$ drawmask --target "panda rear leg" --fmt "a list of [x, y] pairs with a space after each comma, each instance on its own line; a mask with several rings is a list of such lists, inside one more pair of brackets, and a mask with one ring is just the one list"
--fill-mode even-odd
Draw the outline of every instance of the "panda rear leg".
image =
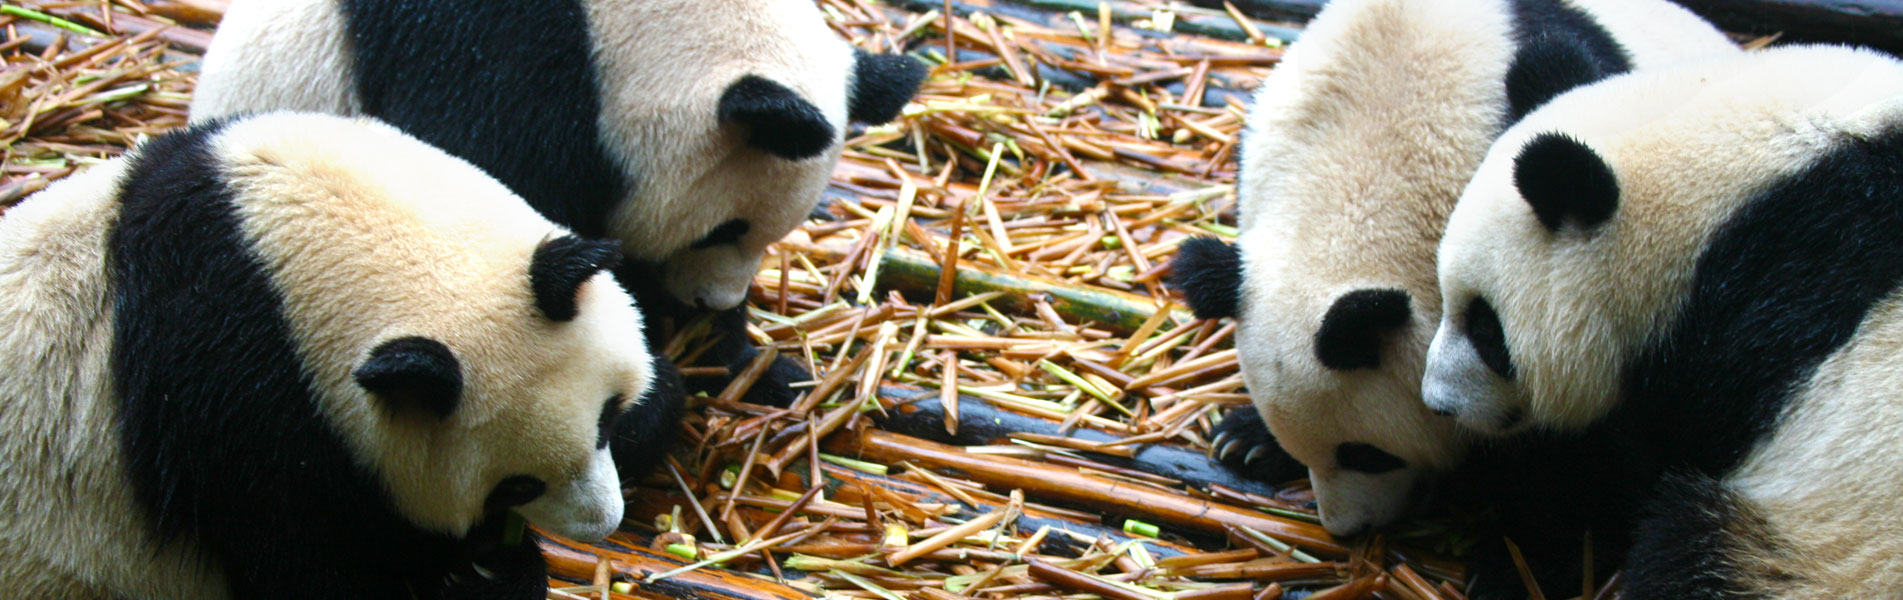
[[1307, 476], [1307, 468], [1283, 450], [1270, 432], [1254, 407], [1244, 406], [1233, 410], [1213, 428], [1214, 437], [1211, 443], [1211, 454], [1221, 462], [1250, 479], [1270, 483], [1279, 483]]

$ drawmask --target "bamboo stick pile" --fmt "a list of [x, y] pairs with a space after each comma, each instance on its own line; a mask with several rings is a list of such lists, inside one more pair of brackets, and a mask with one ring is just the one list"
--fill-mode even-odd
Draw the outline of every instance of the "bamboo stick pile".
[[[1446, 532], [1368, 537], [1349, 547], [1318, 526], [1305, 482], [1246, 482], [1205, 457], [1211, 427], [1228, 407], [1247, 404], [1228, 323], [1195, 320], [1166, 288], [1167, 267], [1178, 243], [1194, 235], [1233, 236], [1235, 156], [1248, 93], [1281, 57], [1278, 29], [1229, 11], [1191, 15], [1206, 22], [1220, 15], [1238, 35], [1230, 41], [1174, 31], [1178, 10], [1153, 2], [1092, 2], [1093, 10], [1026, 12], [1000, 0], [879, 4], [871, 0], [817, 0], [836, 32], [868, 51], [909, 53], [934, 61], [933, 77], [896, 123], [852, 132], [822, 212], [775, 247], [753, 283], [750, 336], [769, 351], [718, 394], [696, 400], [669, 466], [628, 492], [631, 510], [622, 531], [597, 546], [547, 538], [552, 598], [861, 598], [869, 600], [957, 600], [965, 598], [1102, 598], [1118, 600], [1431, 599], [1461, 598], [1462, 566], [1446, 557]], [[223, 8], [218, 0], [27, 2], [0, 16], [0, 138], [7, 142], [0, 208], [149, 134], [183, 124], [193, 63]], [[817, 375], [786, 409], [742, 403], [747, 386], [778, 356], [793, 357]], [[720, 368], [692, 366], [712, 341], [691, 325], [663, 349], [691, 376], [721, 373]]]

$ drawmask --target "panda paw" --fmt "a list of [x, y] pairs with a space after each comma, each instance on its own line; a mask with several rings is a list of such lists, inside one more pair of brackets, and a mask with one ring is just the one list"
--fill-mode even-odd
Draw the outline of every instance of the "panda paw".
[[502, 519], [491, 519], [488, 523], [478, 526], [477, 538], [486, 538], [477, 542], [459, 566], [446, 575], [440, 593], [434, 596], [445, 600], [539, 600], [546, 597], [549, 579], [546, 562], [533, 531], [524, 531], [524, 538], [514, 544], [504, 544], [495, 534], [493, 525]]
[[661, 355], [655, 355], [652, 362], [652, 375], [649, 387], [639, 405], [622, 414], [615, 422], [610, 440], [610, 449], [619, 476], [624, 483], [638, 482], [659, 465], [664, 455], [672, 445], [685, 404], [686, 390], [681, 374], [674, 364]]
[[1232, 469], [1253, 480], [1269, 483], [1278, 483], [1306, 476], [1306, 467], [1285, 452], [1275, 440], [1254, 407], [1242, 407], [1231, 411], [1214, 429], [1214, 437], [1210, 445], [1212, 456]]
[[[745, 402], [762, 405], [783, 408], [791, 405], [798, 396], [798, 392], [792, 388], [792, 384], [813, 379], [806, 368], [790, 358], [782, 356], [776, 359], [741, 399]], [[749, 353], [746, 359], [733, 368], [736, 372], [752, 361], [757, 351]]]

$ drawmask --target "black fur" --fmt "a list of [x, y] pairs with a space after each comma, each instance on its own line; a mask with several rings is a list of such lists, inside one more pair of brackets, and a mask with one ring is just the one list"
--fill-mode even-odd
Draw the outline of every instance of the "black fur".
[[[708, 312], [680, 301], [664, 289], [659, 265], [648, 261], [626, 261], [616, 270], [616, 276], [636, 298], [646, 317], [645, 330], [650, 349], [664, 348], [677, 329]], [[760, 353], [750, 343], [746, 333], [746, 305], [712, 313], [711, 334], [719, 338], [701, 357], [699, 363], [729, 367], [730, 376], [697, 377], [687, 381], [683, 387], [686, 393], [701, 392], [716, 393]], [[792, 383], [811, 380], [811, 376], [804, 367], [782, 355], [742, 398], [745, 403], [787, 407], [798, 394], [789, 387]]]
[[897, 117], [919, 88], [928, 72], [923, 63], [904, 55], [875, 54], [854, 48], [855, 64], [849, 103], [849, 116], [852, 120], [868, 123], [886, 123]]
[[1242, 279], [1242, 266], [1239, 253], [1235, 247], [1210, 237], [1194, 237], [1182, 242], [1172, 263], [1171, 286], [1180, 291], [1196, 316], [1203, 319], [1232, 318], [1239, 316]]
[[1625, 597], [1634, 599], [1737, 600], [1753, 597], [1736, 584], [1742, 574], [1726, 557], [1748, 549], [1745, 544], [1755, 544], [1770, 527], [1753, 510], [1714, 479], [1697, 475], [1674, 474], [1666, 476], [1647, 507], [1646, 519], [1637, 527], [1626, 573]]
[[1516, 122], [1534, 109], [1566, 91], [1631, 69], [1630, 57], [1616, 39], [1589, 15], [1557, 0], [1510, 0], [1515, 33], [1516, 51], [1505, 82], [1509, 104], [1506, 126]]
[[634, 485], [663, 462], [665, 453], [675, 439], [686, 395], [680, 373], [673, 363], [660, 355], [655, 355], [649, 388], [639, 405], [618, 414], [614, 427], [614, 435], [609, 443], [619, 476], [625, 484]]
[[529, 278], [538, 310], [548, 319], [558, 322], [571, 321], [577, 314], [576, 298], [580, 285], [599, 272], [613, 269], [621, 260], [618, 244], [609, 241], [585, 240], [572, 235], [565, 235], [542, 242], [533, 253], [529, 270]]
[[438, 341], [422, 337], [412, 336], [387, 341], [372, 350], [368, 359], [352, 372], [358, 384], [395, 408], [414, 408], [424, 410], [438, 418], [445, 418], [454, 411], [460, 402], [462, 383], [459, 362], [451, 350]]
[[1463, 322], [1469, 340], [1478, 356], [1487, 367], [1505, 379], [1513, 380], [1516, 373], [1505, 338], [1503, 325], [1494, 309], [1484, 298], [1476, 297], [1468, 305], [1463, 315]]
[[735, 244], [750, 231], [751, 226], [748, 220], [736, 218], [722, 223], [691, 244], [691, 249], [702, 249], [725, 244]]
[[723, 123], [733, 123], [746, 129], [746, 143], [750, 146], [788, 160], [800, 160], [820, 155], [833, 144], [834, 130], [822, 112], [786, 86], [756, 75], [746, 75], [725, 89], [718, 103], [718, 118]]
[[[1232, 410], [1217, 424], [1212, 433], [1224, 440], [1223, 448], [1212, 448], [1220, 461], [1250, 479], [1270, 483], [1279, 483], [1306, 477], [1308, 473], [1307, 467], [1283, 450], [1253, 406], [1241, 406]], [[1252, 453], [1256, 456], [1255, 460], [1247, 460]]]
[[1330, 369], [1341, 371], [1378, 368], [1380, 361], [1381, 342], [1384, 335], [1408, 324], [1410, 316], [1409, 297], [1405, 292], [1393, 289], [1363, 289], [1344, 294], [1338, 298], [1326, 314], [1315, 336], [1315, 352], [1320, 363]]
[[224, 183], [210, 142], [223, 125], [215, 122], [154, 139], [136, 151], [123, 180], [121, 216], [108, 237], [108, 263], [114, 286], [114, 341], [110, 361], [120, 409], [120, 440], [134, 497], [164, 540], [192, 539], [224, 570], [232, 598], [435, 598], [465, 547], [456, 540], [419, 529], [396, 514], [380, 481], [358, 464], [312, 393], [317, 387], [303, 369], [278, 292], [261, 260], [247, 246], [231, 189]]
[[631, 185], [604, 146], [598, 124], [602, 105], [586, 7], [582, 0], [500, 0], [464, 3], [399, 0], [341, 0], [341, 9], [349, 34], [353, 77], [364, 113], [379, 118], [432, 145], [471, 162], [518, 193], [547, 218], [591, 239], [605, 237], [609, 215]]
[[506, 478], [497, 485], [485, 499], [485, 508], [495, 511], [529, 503], [545, 493], [547, 486], [543, 480], [531, 476], [517, 475]]
[[1514, 181], [1518, 191], [1547, 230], [1557, 232], [1568, 223], [1581, 231], [1594, 231], [1613, 216], [1619, 204], [1620, 191], [1616, 175], [1598, 154], [1577, 139], [1561, 133], [1542, 133], [1529, 140], [1514, 160]]
[[1359, 442], [1346, 442], [1338, 445], [1336, 449], [1336, 463], [1344, 469], [1372, 474], [1379, 474], [1407, 467], [1406, 461], [1370, 444]]
[[521, 538], [510, 543], [505, 532], [513, 521], [502, 514], [477, 525], [470, 535], [470, 547], [456, 570], [449, 575], [447, 587], [439, 598], [478, 600], [489, 599], [546, 598], [549, 581], [546, 562], [537, 544], [540, 537], [532, 530], [520, 530]]
[[[1593, 529], [1599, 565], [1624, 557], [1626, 535], [1640, 520], [1639, 505], [1650, 505], [1652, 513], [1639, 534], [1651, 537], [1715, 532], [1707, 511], [1713, 507], [1710, 495], [1666, 480], [1667, 472], [1722, 480], [1776, 428], [1793, 391], [1811, 378], [1816, 366], [1850, 340], [1871, 309], [1895, 291], [1903, 277], [1903, 128], [1893, 127], [1871, 138], [1844, 138], [1806, 170], [1768, 186], [1716, 230], [1695, 264], [1690, 292], [1677, 309], [1678, 318], [1627, 366], [1620, 406], [1586, 432], [1558, 439], [1531, 438], [1490, 452], [1479, 464], [1496, 471], [1477, 480], [1510, 482], [1493, 490], [1501, 500], [1503, 531], [1524, 547], [1532, 540], [1578, 540], [1578, 531]], [[1669, 584], [1708, 576], [1713, 556], [1689, 556], [1663, 563], [1648, 553], [1627, 559], [1628, 588], [1674, 590]], [[1542, 567], [1561, 580], [1578, 565], [1577, 541], [1542, 550]], [[1471, 561], [1476, 572], [1512, 571], [1495, 557]], [[1548, 590], [1578, 590], [1563, 583]]]

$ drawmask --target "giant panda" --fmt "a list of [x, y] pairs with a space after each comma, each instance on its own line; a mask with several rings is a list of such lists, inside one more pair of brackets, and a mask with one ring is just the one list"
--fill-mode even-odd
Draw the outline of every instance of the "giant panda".
[[[909, 57], [861, 52], [835, 36], [812, 0], [517, 0], [456, 3], [385, 0], [258, 0], [233, 4], [206, 55], [191, 113], [197, 121], [256, 110], [289, 109], [375, 116], [479, 166], [524, 197], [546, 217], [584, 236], [617, 239], [629, 257], [618, 274], [649, 317], [652, 346], [666, 341], [667, 325], [714, 308], [721, 340], [710, 354], [736, 370], [753, 358], [741, 305], [767, 246], [793, 229], [814, 209], [841, 151], [849, 120], [878, 123], [893, 119], [923, 80], [924, 66]], [[753, 390], [750, 401], [784, 405], [793, 395], [787, 384], [807, 377], [792, 361], [781, 361]]]
[[[1506, 436], [1491, 453], [1497, 487], [1507, 491], [1506, 532], [1526, 549], [1526, 558], [1576, 571], [1582, 529], [1612, 546], [1594, 560], [1617, 565], [1624, 545], [1626, 599], [1903, 597], [1903, 506], [1895, 487], [1903, 474], [1903, 214], [1903, 62], [1873, 51], [1800, 45], [1619, 77], [1560, 96], [1508, 131], [1495, 143], [1450, 218], [1437, 263], [1445, 312], [1428, 354], [1423, 389], [1425, 405], [1476, 431]], [[1508, 563], [1479, 569], [1519, 585]]]
[[142, 143], [128, 155], [53, 185], [0, 216], [0, 361], [0, 529], [0, 587], [21, 598], [543, 598], [546, 570], [533, 543], [511, 542], [510, 512], [549, 531], [583, 540], [600, 539], [618, 527], [625, 508], [616, 468], [606, 447], [609, 424], [643, 398], [653, 376], [639, 312], [606, 270], [619, 255], [613, 243], [585, 240], [550, 222], [475, 167], [368, 118], [273, 113], [201, 124]]
[[1630, 69], [1650, 68], [1695, 56], [1739, 52], [1722, 34], [1680, 7], [1661, 0], [1338, 0], [1326, 6], [1259, 89], [1241, 145], [1237, 247], [1201, 238], [1181, 245], [1174, 267], [1178, 285], [1200, 317], [1238, 317], [1236, 344], [1256, 410], [1237, 410], [1221, 423], [1212, 449], [1229, 463], [1266, 479], [1299, 476], [1305, 466], [1316, 493], [1323, 525], [1336, 536], [1350, 536], [1398, 518], [1423, 482], [1460, 462], [1469, 443], [1450, 422], [1423, 409], [1419, 396], [1422, 361], [1440, 312], [1433, 256], [1446, 216], [1496, 134], [1560, 91]]

